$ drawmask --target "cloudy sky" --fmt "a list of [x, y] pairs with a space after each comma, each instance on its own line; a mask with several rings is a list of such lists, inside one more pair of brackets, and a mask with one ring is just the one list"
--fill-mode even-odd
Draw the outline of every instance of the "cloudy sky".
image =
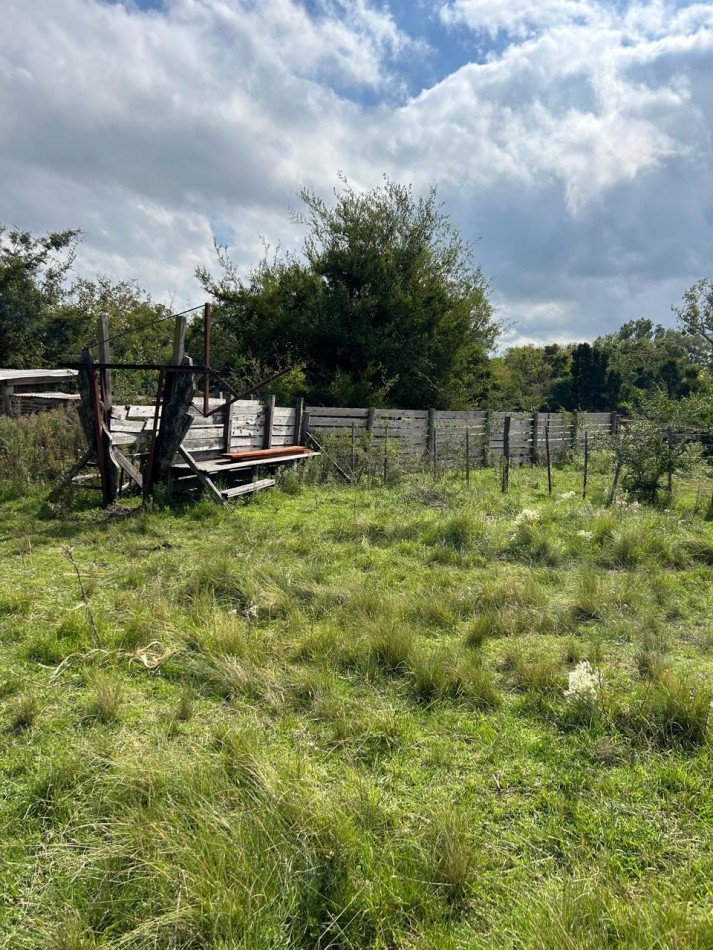
[[81, 274], [139, 278], [156, 298], [187, 307], [204, 297], [192, 273], [198, 264], [214, 265], [213, 239], [227, 244], [244, 273], [259, 259], [262, 241], [298, 249], [305, 234], [289, 219], [301, 185], [329, 197], [341, 171], [359, 189], [378, 185], [384, 173], [421, 191], [436, 184], [446, 211], [475, 246], [475, 256], [492, 279], [500, 316], [512, 325], [507, 342], [591, 339], [641, 315], [672, 324], [670, 308], [693, 281], [713, 273], [713, 3], [571, 0], [106, 0], [0, 0], [0, 222], [32, 231], [78, 227], [86, 233], [78, 265]]

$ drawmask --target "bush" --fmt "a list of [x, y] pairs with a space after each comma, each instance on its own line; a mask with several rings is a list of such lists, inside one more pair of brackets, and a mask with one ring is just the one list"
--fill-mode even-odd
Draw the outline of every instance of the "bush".
[[80, 457], [86, 449], [86, 443], [77, 412], [72, 406], [53, 411], [15, 418], [0, 415], [0, 471], [3, 479], [19, 488], [32, 484], [52, 483]]

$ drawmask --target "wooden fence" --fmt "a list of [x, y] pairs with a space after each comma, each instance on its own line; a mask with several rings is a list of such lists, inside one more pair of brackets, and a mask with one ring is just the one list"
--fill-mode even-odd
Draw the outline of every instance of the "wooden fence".
[[411, 456], [424, 455], [444, 461], [456, 461], [463, 458], [467, 433], [473, 464], [487, 464], [490, 459], [505, 454], [505, 418], [509, 417], [509, 455], [512, 465], [535, 462], [544, 457], [546, 428], [549, 424], [550, 453], [556, 458], [583, 444], [585, 430], [591, 435], [616, 431], [618, 420], [616, 413], [541, 413], [504, 412], [372, 409], [352, 409], [307, 407], [308, 429], [317, 436], [331, 434], [349, 439], [369, 433], [374, 444], [381, 447], [386, 443], [397, 446], [400, 455]]
[[[298, 405], [292, 408], [275, 406], [273, 396], [265, 404], [251, 399], [234, 403], [227, 412], [220, 410], [208, 417], [201, 415], [202, 400], [196, 402], [191, 412], [193, 420], [183, 444], [198, 459], [225, 452], [299, 444], [309, 431], [320, 441], [327, 435], [341, 436], [344, 441], [369, 439], [378, 449], [388, 444], [402, 456], [413, 459], [424, 456], [446, 462], [462, 460], [467, 431], [472, 464], [486, 464], [494, 457], [504, 455], [505, 417], [510, 417], [509, 456], [513, 465], [541, 460], [545, 452], [545, 430], [548, 422], [551, 454], [555, 459], [583, 442], [584, 433], [609, 433], [617, 428], [617, 413], [543, 413], [374, 409], [315, 407]], [[117, 445], [148, 444], [153, 425], [154, 406], [116, 406], [112, 406], [112, 435]], [[217, 408], [223, 403], [211, 399], [210, 408]]]
[[[292, 445], [300, 442], [301, 414], [296, 408], [277, 407], [270, 398], [265, 404], [254, 400], [241, 400], [233, 403], [227, 412], [220, 410], [207, 417], [202, 415], [203, 397], [195, 400], [190, 412], [193, 421], [182, 443], [195, 458], [205, 458], [224, 452]], [[152, 406], [127, 406], [113, 405], [111, 411], [111, 426], [112, 438], [117, 445], [136, 445], [140, 447], [149, 445], [156, 409]], [[224, 404], [222, 400], [210, 399], [210, 408], [214, 409]]]

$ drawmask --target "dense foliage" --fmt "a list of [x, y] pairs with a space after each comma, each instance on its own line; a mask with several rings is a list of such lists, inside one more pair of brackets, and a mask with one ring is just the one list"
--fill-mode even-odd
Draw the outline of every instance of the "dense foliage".
[[220, 280], [201, 270], [198, 275], [207, 291], [217, 300], [214, 327], [215, 358], [234, 374], [252, 371], [255, 365], [302, 364], [306, 375], [304, 390], [312, 402], [347, 405], [388, 404], [409, 408], [462, 408], [478, 399], [486, 369], [486, 354], [497, 334], [487, 280], [473, 263], [471, 250], [442, 211], [432, 190], [427, 197], [416, 199], [409, 188], [387, 180], [382, 187], [361, 194], [345, 183], [333, 208], [305, 189], [300, 194], [306, 210], [301, 220], [309, 228], [300, 262], [288, 255], [264, 260], [244, 283], [224, 255]]
[[[500, 356], [491, 354], [499, 329], [490, 297], [490, 286], [464, 240], [437, 203], [435, 190], [418, 199], [409, 188], [386, 179], [382, 187], [359, 193], [345, 182], [332, 205], [305, 189], [300, 193], [304, 211], [294, 217], [308, 228], [301, 256], [268, 252], [246, 278], [241, 276], [225, 248], [218, 247], [218, 277], [201, 268], [196, 275], [214, 304], [212, 363], [235, 385], [250, 384], [288, 366], [291, 370], [272, 387], [282, 403], [300, 395], [317, 404], [411, 408], [621, 411], [641, 414], [654, 394], [673, 401], [702, 398], [713, 390], [713, 283], [704, 278], [685, 291], [677, 312], [680, 329], [666, 328], [643, 318], [624, 323], [618, 330], [589, 343], [513, 346]], [[0, 227], [0, 367], [42, 367], [77, 358], [84, 346], [94, 347], [99, 316], [109, 315], [113, 357], [118, 361], [163, 361], [170, 355], [172, 330], [169, 307], [153, 302], [136, 280], [71, 280], [80, 232], [69, 230], [38, 236]], [[116, 398], [129, 400], [153, 394], [156, 374], [118, 374], [114, 386]], [[203, 349], [203, 323], [198, 319], [189, 327], [188, 351], [199, 360]]]

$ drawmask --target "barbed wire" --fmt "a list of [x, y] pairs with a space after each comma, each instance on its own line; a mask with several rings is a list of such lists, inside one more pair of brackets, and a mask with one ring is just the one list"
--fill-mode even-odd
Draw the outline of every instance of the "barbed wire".
[[[144, 323], [112, 335], [102, 342], [110, 342], [132, 334], [141, 330], [158, 324], [187, 314], [203, 308], [203, 304], [177, 313], [172, 313], [152, 321], [148, 321]], [[96, 340], [84, 345], [87, 350]]]

